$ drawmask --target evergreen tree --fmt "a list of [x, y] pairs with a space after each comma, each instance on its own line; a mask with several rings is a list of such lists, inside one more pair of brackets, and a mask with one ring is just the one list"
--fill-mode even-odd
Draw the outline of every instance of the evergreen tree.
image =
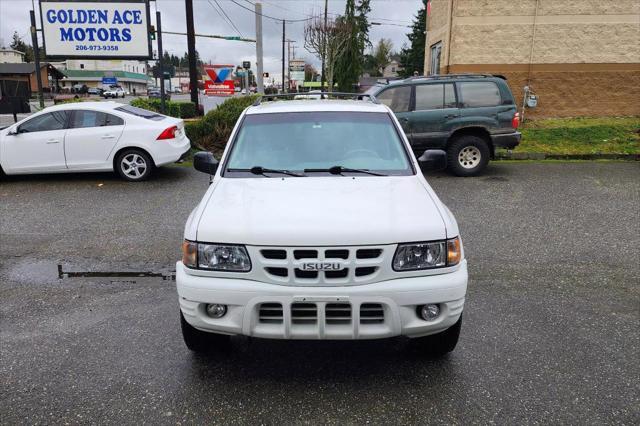
[[345, 8], [344, 16], [339, 18], [350, 30], [348, 45], [344, 52], [338, 59], [335, 70], [336, 80], [339, 91], [350, 92], [354, 91], [354, 86], [357, 82], [364, 69], [364, 52], [366, 48], [370, 46], [369, 35], [369, 25], [367, 15], [371, 11], [370, 0], [358, 0], [357, 5], [355, 0], [347, 0]]
[[403, 69], [399, 73], [401, 77], [408, 77], [413, 75], [416, 70], [420, 76], [424, 74], [425, 49], [426, 39], [426, 2], [423, 2], [423, 6], [418, 12], [414, 19], [411, 32], [407, 36], [411, 46], [403, 46], [400, 55], [400, 63]]

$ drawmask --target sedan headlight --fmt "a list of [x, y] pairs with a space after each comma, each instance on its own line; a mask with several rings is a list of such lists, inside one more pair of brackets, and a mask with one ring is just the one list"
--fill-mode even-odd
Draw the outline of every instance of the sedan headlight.
[[393, 260], [393, 269], [396, 271], [406, 271], [428, 269], [449, 266], [453, 266], [459, 263], [461, 259], [461, 254], [460, 239], [458, 237], [448, 240], [432, 242], [399, 244]]
[[245, 247], [241, 245], [215, 244], [199, 243], [188, 241], [183, 242], [183, 256], [182, 260], [185, 266], [192, 268], [220, 271], [239, 272], [247, 272], [251, 270], [251, 260]]

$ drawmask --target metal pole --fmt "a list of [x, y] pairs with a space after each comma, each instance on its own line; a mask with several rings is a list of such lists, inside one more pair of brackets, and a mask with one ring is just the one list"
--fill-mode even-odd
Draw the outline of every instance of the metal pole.
[[291, 42], [289, 39], [287, 42], [287, 80], [288, 90], [291, 90], [291, 86], [290, 88], [291, 82], [290, 70], [291, 52]]
[[160, 96], [161, 112], [164, 114], [166, 110], [165, 105], [165, 95], [164, 72], [164, 65], [163, 56], [162, 39], [161, 18], [161, 14], [158, 10], [156, 13], [157, 27], [157, 33], [158, 51], [159, 59], [160, 83]]
[[260, 2], [255, 2], [256, 28], [256, 53], [257, 61], [256, 65], [257, 79], [257, 93], [264, 93], [263, 70], [263, 51], [262, 28], [262, 6]]
[[282, 24], [282, 93], [286, 93], [285, 88], [285, 22], [283, 19]]
[[193, 0], [185, 0], [185, 5], [187, 25], [187, 39], [189, 63], [189, 71], [190, 85], [191, 101], [196, 105], [196, 111], [199, 111], [198, 100], [198, 76], [196, 59], [195, 38], [195, 33], [193, 15]]
[[40, 66], [40, 54], [38, 42], [35, 13], [33, 9], [30, 12], [31, 26], [30, 31], [31, 29], [32, 42], [34, 54], [35, 68], [36, 79], [37, 85], [39, 104], [41, 109], [44, 108], [44, 101], [43, 92], [41, 71]]
[[324, 22], [322, 52], [322, 67], [321, 74], [322, 72], [321, 79], [321, 91], [324, 91], [325, 78], [326, 68], [325, 64], [326, 54], [326, 48], [327, 40], [326, 36], [327, 24], [328, 4], [328, 0], [325, 0], [324, 18]]

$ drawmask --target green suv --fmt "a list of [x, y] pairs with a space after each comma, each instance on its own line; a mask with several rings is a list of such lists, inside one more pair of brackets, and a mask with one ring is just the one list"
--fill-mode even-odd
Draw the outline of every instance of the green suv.
[[442, 75], [415, 77], [402, 80], [387, 81], [383, 80], [371, 88], [367, 92], [392, 109], [400, 122], [415, 152], [419, 155], [427, 149], [434, 148], [446, 150], [448, 169], [458, 176], [473, 176], [481, 173], [494, 155], [496, 147], [512, 149], [520, 143], [521, 134], [517, 130], [519, 123], [519, 116], [513, 96], [505, 80], [498, 76], [473, 74], [448, 74]]

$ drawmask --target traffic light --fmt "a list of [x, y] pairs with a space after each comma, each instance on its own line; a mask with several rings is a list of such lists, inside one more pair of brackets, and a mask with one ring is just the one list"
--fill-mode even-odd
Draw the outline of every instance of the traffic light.
[[156, 30], [154, 25], [151, 25], [150, 28], [150, 32], [149, 30], [151, 40], [155, 40], [156, 38]]

